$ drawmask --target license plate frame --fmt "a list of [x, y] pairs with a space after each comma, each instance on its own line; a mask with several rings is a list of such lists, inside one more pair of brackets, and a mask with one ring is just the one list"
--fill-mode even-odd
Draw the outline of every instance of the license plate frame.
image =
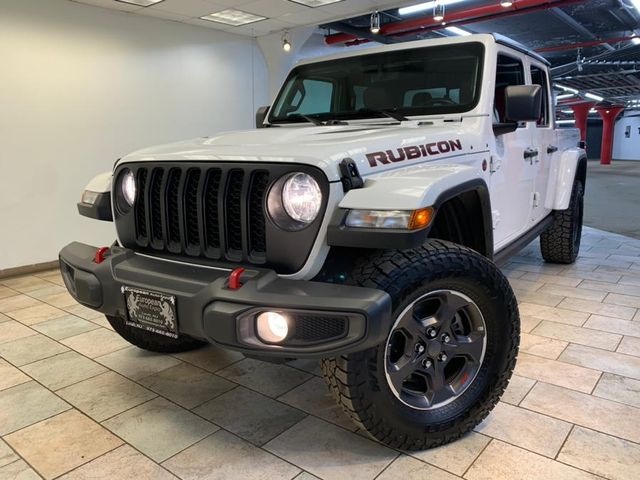
[[129, 326], [172, 338], [178, 338], [177, 300], [175, 296], [143, 289], [133, 287], [123, 286], [121, 290], [125, 300], [127, 315], [124, 323]]

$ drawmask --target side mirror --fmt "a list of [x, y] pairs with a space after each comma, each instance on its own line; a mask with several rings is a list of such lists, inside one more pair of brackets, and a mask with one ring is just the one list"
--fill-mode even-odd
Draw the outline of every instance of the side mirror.
[[516, 86], [508, 86], [505, 90], [505, 116], [508, 121], [515, 122], [522, 122], [537, 121], [540, 117], [542, 109], [542, 87], [539, 85], [520, 85]]
[[255, 119], [256, 123], [256, 128], [265, 128], [264, 122], [266, 118], [270, 108], [270, 106], [261, 106], [263, 107], [259, 107], [256, 113]]
[[517, 130], [519, 122], [537, 121], [541, 115], [542, 109], [542, 87], [539, 85], [520, 85], [516, 86], [508, 86], [505, 90], [505, 123], [494, 123], [493, 128], [494, 134], [498, 136], [513, 132]]

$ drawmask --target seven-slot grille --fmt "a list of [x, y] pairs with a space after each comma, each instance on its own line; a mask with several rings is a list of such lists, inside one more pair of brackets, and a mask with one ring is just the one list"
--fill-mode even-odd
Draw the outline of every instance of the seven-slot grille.
[[135, 172], [138, 194], [134, 209], [135, 241], [138, 246], [160, 252], [236, 262], [246, 261], [256, 264], [266, 263], [266, 236], [264, 202], [271, 174], [266, 170], [249, 167], [222, 165], [214, 167], [194, 164], [182, 166], [165, 165], [140, 166]]

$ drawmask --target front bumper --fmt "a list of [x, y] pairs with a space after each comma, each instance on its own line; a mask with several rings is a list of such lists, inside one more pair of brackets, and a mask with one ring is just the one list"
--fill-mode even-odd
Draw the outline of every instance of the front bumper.
[[[175, 296], [179, 334], [184, 334], [251, 355], [291, 358], [318, 358], [360, 351], [384, 342], [391, 326], [391, 299], [387, 293], [373, 289], [308, 281], [281, 279], [273, 270], [259, 269], [247, 269], [241, 277], [242, 285], [238, 290], [231, 290], [228, 285], [230, 270], [183, 264], [137, 254], [128, 248], [112, 247], [103, 263], [95, 263], [94, 258], [97, 248], [75, 242], [65, 247], [60, 253], [60, 266], [67, 289], [79, 303], [108, 315], [128, 318], [123, 286]], [[281, 344], [269, 344], [261, 341], [255, 333], [255, 315], [266, 310], [284, 311], [291, 314], [292, 330], [296, 331], [296, 322], [305, 320], [305, 331], [313, 331], [313, 340], [306, 341], [304, 336], [293, 342], [285, 341]], [[337, 318], [345, 328], [342, 334], [323, 339], [323, 323]]]

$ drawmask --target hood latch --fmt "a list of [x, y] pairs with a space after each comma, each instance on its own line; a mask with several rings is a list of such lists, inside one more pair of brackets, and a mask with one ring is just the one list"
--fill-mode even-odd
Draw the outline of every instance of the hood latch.
[[345, 193], [352, 189], [362, 188], [364, 186], [364, 182], [359, 173], [357, 165], [353, 159], [349, 158], [345, 158], [340, 162], [339, 166], [341, 174], [341, 180], [343, 187]]

